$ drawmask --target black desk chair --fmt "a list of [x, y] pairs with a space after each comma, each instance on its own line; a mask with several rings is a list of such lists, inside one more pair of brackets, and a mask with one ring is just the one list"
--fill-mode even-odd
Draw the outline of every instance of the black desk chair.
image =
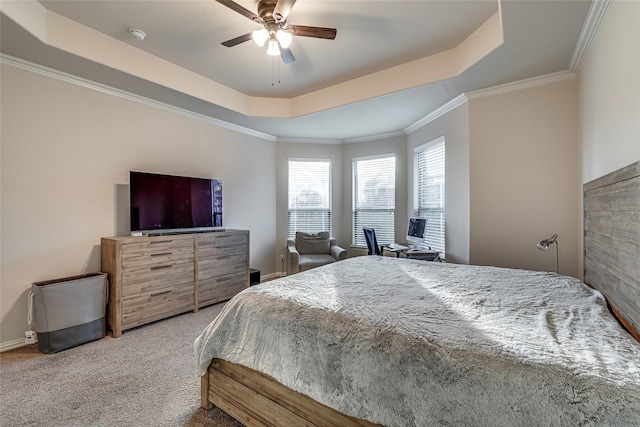
[[383, 256], [383, 247], [378, 245], [374, 228], [367, 228], [363, 227], [363, 230], [365, 237], [368, 249], [368, 255], [374, 255]]

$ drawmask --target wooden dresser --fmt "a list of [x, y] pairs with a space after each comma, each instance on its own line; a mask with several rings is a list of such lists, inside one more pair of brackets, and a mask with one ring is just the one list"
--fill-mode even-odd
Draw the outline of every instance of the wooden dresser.
[[201, 307], [229, 299], [249, 285], [249, 232], [245, 230], [228, 230], [219, 232], [137, 237], [110, 237], [101, 239], [101, 270], [109, 275], [109, 298], [107, 320], [115, 338], [125, 330], [188, 311], [196, 311]]

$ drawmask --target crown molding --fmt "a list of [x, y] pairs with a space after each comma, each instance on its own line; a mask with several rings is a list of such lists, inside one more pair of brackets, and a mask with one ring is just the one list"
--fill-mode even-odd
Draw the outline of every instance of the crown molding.
[[343, 140], [343, 144], [348, 144], [373, 141], [384, 139], [392, 138], [406, 135], [405, 131], [396, 131], [393, 132], [362, 137]]
[[468, 101], [466, 94], [460, 94], [455, 98], [433, 111], [426, 116], [410, 125], [404, 129], [404, 134], [410, 134], [414, 132], [420, 128], [428, 124]]
[[295, 138], [277, 138], [277, 142], [290, 143], [294, 143], [317, 144], [342, 144], [343, 142], [342, 140], [330, 139], [317, 139]]
[[577, 75], [567, 70], [556, 72], [508, 83], [465, 93], [468, 99], [474, 99], [483, 97], [497, 95], [519, 90], [521, 90], [543, 85], [559, 82], [575, 78], [577, 77]]
[[567, 70], [557, 72], [522, 80], [465, 93], [460, 95], [433, 111], [431, 113], [404, 129], [405, 134], [410, 134], [470, 100], [487, 96], [491, 96], [529, 88], [576, 78], [576, 74]]
[[569, 63], [569, 70], [577, 75], [582, 67], [584, 61], [588, 54], [601, 26], [604, 21], [612, 3], [612, 0], [594, 0], [590, 7], [575, 48]]
[[278, 138], [277, 141], [287, 143], [299, 143], [322, 144], [348, 144], [364, 142], [373, 141], [407, 135], [402, 131], [396, 131], [388, 133], [372, 135], [368, 136], [349, 139], [312, 139], [290, 138]]
[[[0, 63], [89, 89], [124, 99], [212, 124], [241, 133], [267, 140], [291, 143], [340, 144], [358, 143], [378, 140], [410, 134], [472, 99], [496, 95], [562, 81], [577, 77], [576, 73], [566, 70], [461, 94], [434, 110], [426, 116], [410, 125], [401, 131], [342, 140], [334, 139], [314, 139], [280, 138], [227, 122], [198, 113], [161, 102], [98, 83], [70, 74], [4, 54], [0, 53]], [[595, 3], [610, 3], [609, 0]]]
[[125, 91], [44, 66], [27, 61], [8, 55], [0, 53], [0, 64], [5, 64], [12, 67], [57, 80], [102, 93], [138, 103], [147, 106], [201, 121], [241, 133], [270, 141], [277, 141], [275, 136], [260, 132], [208, 116], [178, 107]]

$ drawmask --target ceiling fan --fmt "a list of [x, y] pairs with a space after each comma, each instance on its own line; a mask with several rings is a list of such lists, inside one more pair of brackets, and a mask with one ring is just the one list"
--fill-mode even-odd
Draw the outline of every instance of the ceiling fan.
[[287, 25], [286, 20], [296, 0], [259, 0], [258, 5], [258, 15], [231, 0], [216, 0], [220, 3], [250, 19], [257, 23], [261, 24], [264, 28], [234, 38], [221, 43], [227, 47], [232, 47], [252, 39], [261, 47], [268, 41], [268, 47], [267, 54], [275, 56], [279, 55], [285, 64], [293, 62], [295, 58], [289, 48], [293, 36], [301, 36], [334, 40], [338, 31], [334, 28], [319, 27], [313, 26]]

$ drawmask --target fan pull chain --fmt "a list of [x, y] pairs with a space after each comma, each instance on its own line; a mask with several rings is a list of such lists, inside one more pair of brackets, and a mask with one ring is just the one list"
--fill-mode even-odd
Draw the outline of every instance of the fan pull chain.
[[275, 86], [276, 66], [276, 62], [277, 64], [277, 78], [278, 82], [276, 83], [280, 84], [281, 83], [280, 72], [281, 68], [280, 67], [280, 60], [279, 62], [280, 57], [279, 56], [275, 56], [273, 57], [272, 58], [272, 86]]

